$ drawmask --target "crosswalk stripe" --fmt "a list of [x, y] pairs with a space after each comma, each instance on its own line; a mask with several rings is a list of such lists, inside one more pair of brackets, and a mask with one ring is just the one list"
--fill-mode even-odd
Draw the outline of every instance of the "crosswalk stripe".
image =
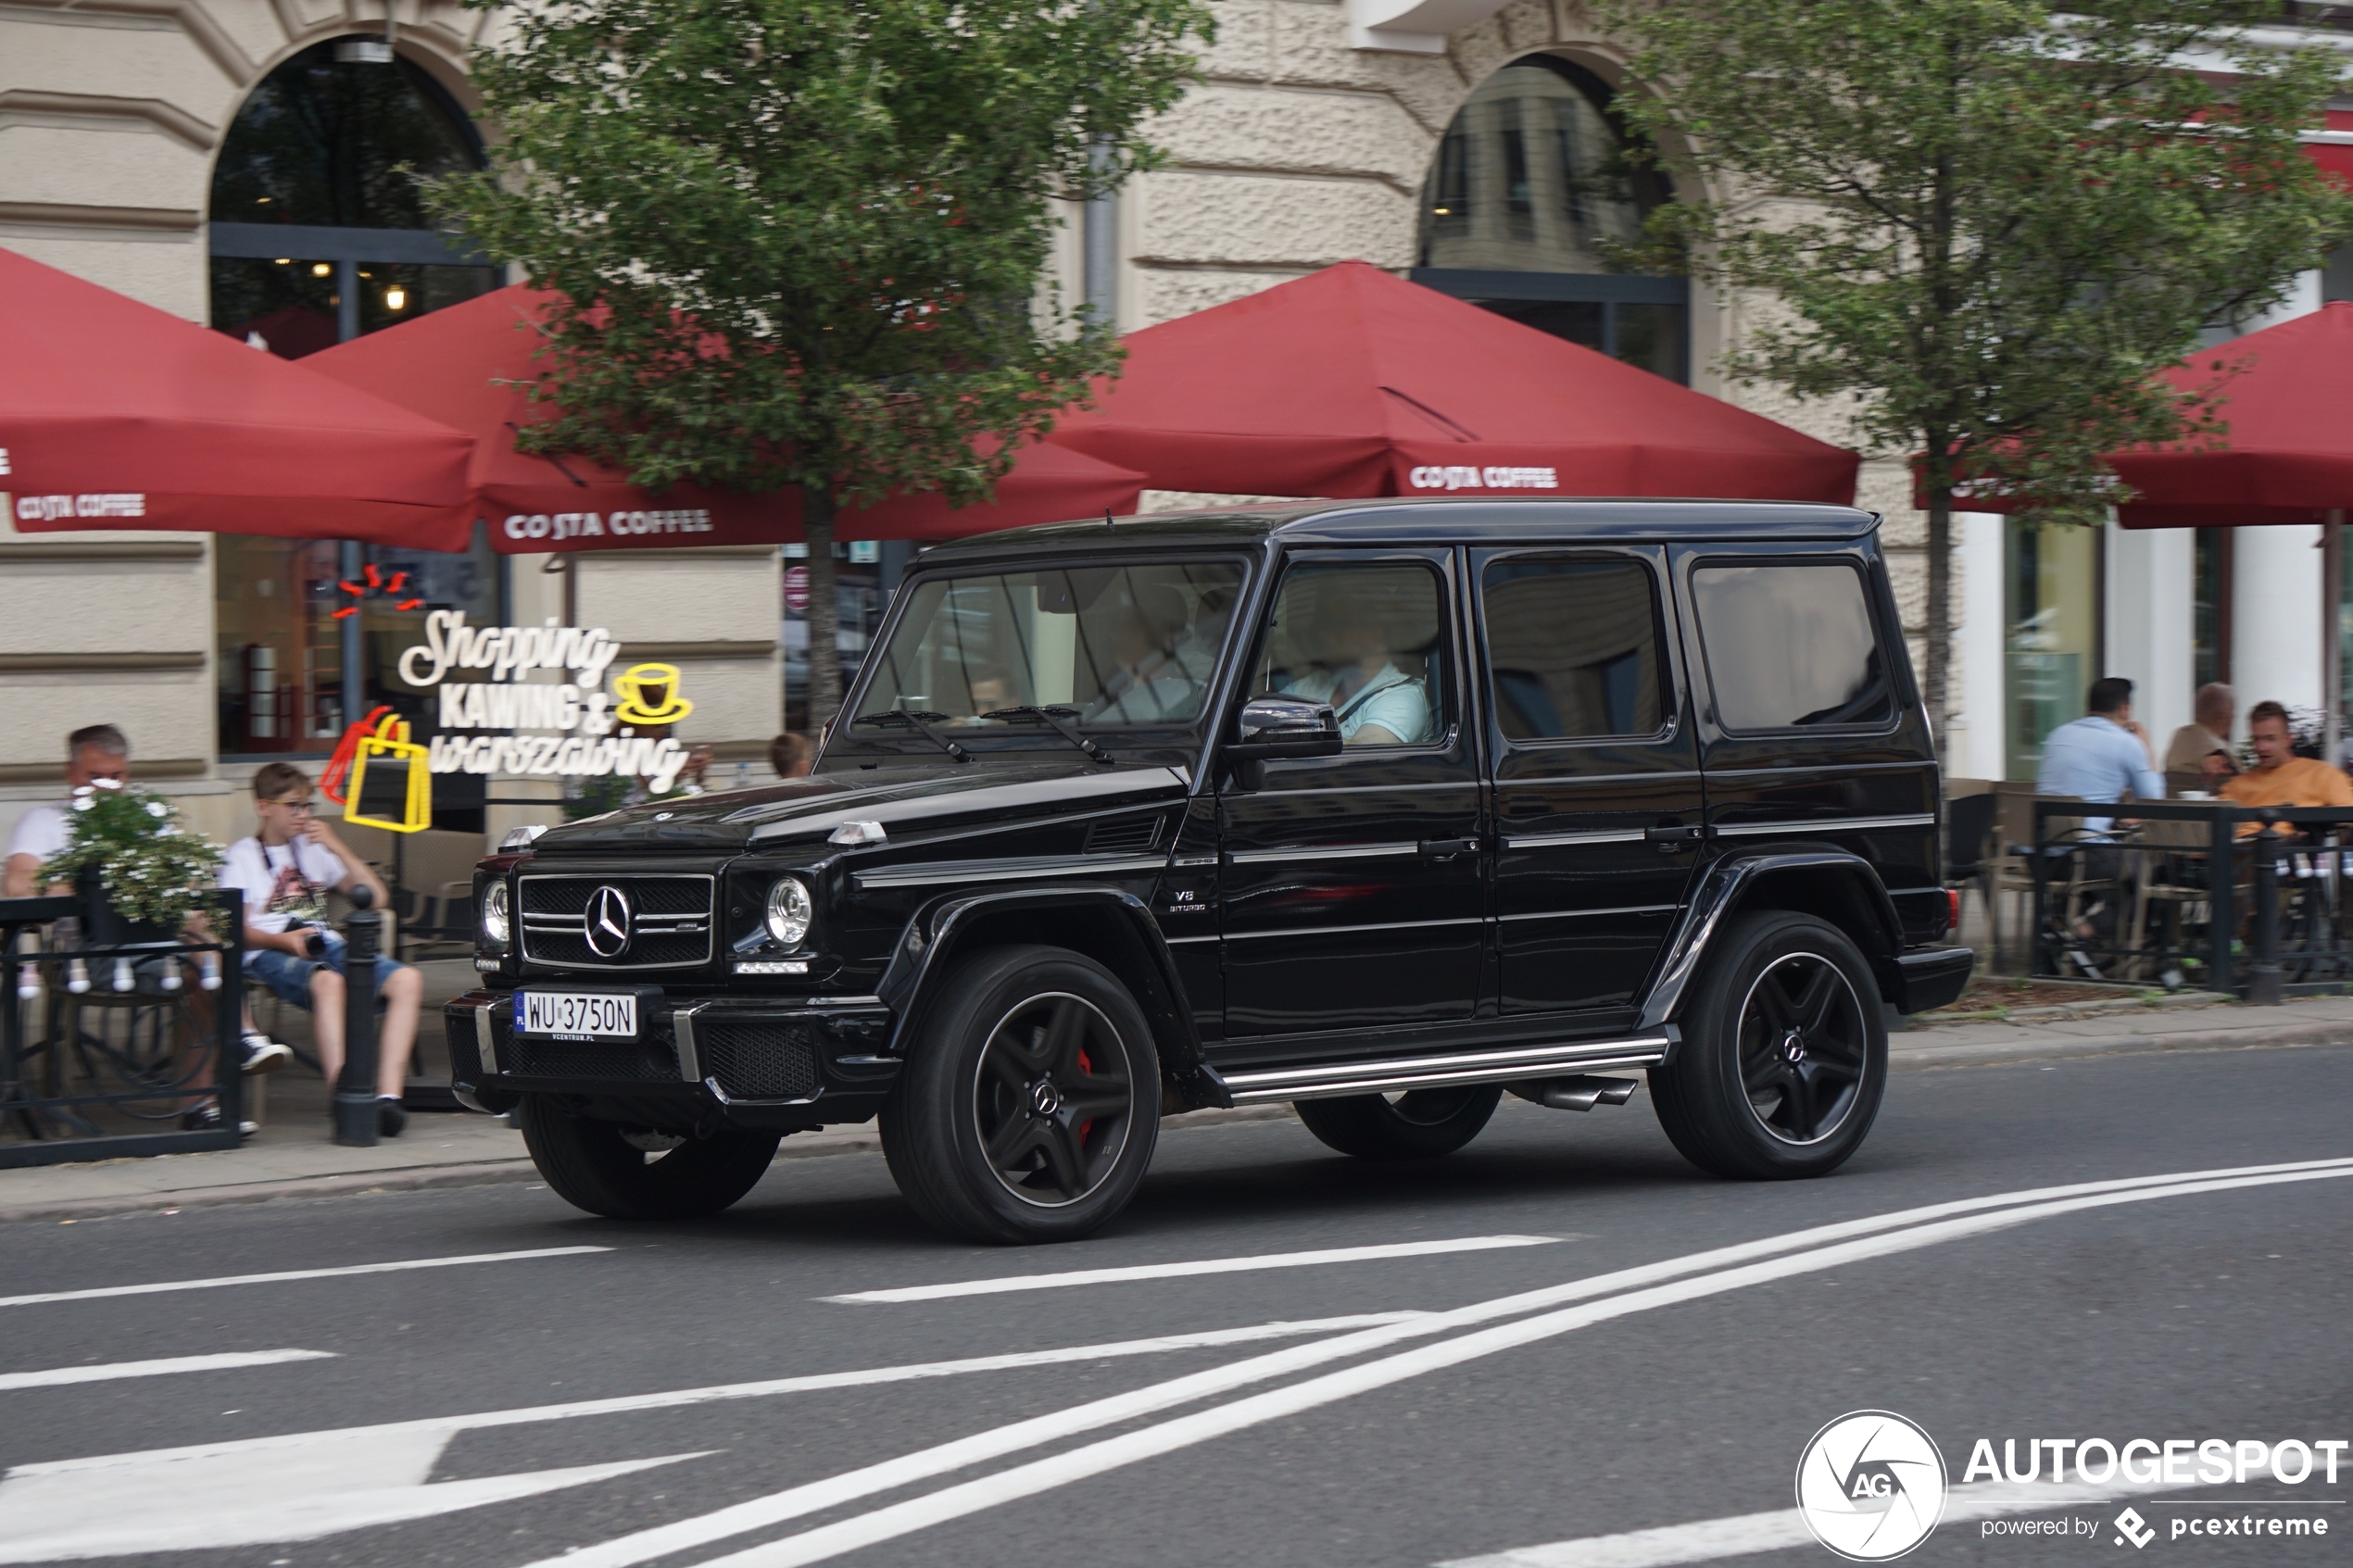
[[336, 1353], [296, 1348], [216, 1354], [47, 1369], [0, 1374], [0, 1392], [110, 1380], [253, 1367], [335, 1357]]

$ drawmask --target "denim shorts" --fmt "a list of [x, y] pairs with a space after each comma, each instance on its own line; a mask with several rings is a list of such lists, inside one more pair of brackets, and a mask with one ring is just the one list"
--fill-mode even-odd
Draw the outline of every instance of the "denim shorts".
[[[310, 982], [313, 972], [324, 967], [342, 976], [346, 972], [346, 944], [331, 936], [326, 959], [299, 958], [277, 949], [248, 949], [243, 959], [245, 973], [258, 977], [282, 1000], [306, 1010], [311, 1008]], [[375, 983], [380, 998], [390, 977], [403, 967], [387, 956], [379, 955], [374, 961]]]

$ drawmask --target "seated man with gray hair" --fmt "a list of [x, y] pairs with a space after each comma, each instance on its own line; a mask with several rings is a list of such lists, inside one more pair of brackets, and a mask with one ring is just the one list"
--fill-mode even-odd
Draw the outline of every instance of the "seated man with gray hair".
[[2175, 731], [2164, 757], [2163, 771], [2169, 794], [2178, 796], [2188, 790], [2214, 794], [2238, 771], [2229, 745], [2235, 716], [2235, 698], [2233, 687], [2211, 682], [2198, 688], [2195, 701], [2195, 721]]

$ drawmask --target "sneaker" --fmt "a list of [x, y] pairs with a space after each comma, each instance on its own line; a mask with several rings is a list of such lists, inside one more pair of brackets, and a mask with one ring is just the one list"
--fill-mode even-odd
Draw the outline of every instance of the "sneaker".
[[384, 1096], [377, 1098], [378, 1123], [380, 1135], [385, 1137], [396, 1137], [402, 1135], [408, 1123], [408, 1115], [400, 1100], [396, 1097]]
[[258, 1032], [243, 1035], [244, 1051], [242, 1072], [245, 1075], [258, 1075], [276, 1072], [291, 1064], [295, 1056], [289, 1047]]
[[[195, 1132], [219, 1130], [223, 1124], [221, 1114], [217, 1104], [208, 1103], [190, 1110], [183, 1114], [181, 1120], [182, 1130]], [[241, 1139], [252, 1137], [259, 1131], [259, 1123], [249, 1120], [240, 1120], [239, 1134]]]

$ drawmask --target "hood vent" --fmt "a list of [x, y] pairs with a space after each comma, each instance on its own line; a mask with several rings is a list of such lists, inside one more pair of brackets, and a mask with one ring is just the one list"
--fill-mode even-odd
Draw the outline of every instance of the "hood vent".
[[1155, 848], [1163, 819], [1158, 813], [1149, 815], [1104, 820], [1091, 824], [1085, 844], [1087, 853], [1139, 854]]

